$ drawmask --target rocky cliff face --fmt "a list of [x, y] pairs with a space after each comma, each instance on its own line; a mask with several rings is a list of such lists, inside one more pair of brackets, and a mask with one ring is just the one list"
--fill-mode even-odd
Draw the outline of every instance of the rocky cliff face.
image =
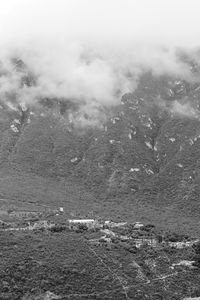
[[[154, 201], [176, 202], [179, 207], [186, 207], [198, 211], [199, 207], [198, 200], [200, 175], [200, 113], [199, 109], [200, 85], [197, 81], [193, 82], [188, 82], [180, 78], [165, 76], [156, 76], [149, 72], [145, 72], [141, 77], [137, 88], [133, 94], [124, 94], [119, 105], [109, 110], [109, 112], [103, 111], [105, 119], [100, 126], [76, 126], [70, 116], [77, 111], [77, 103], [68, 99], [41, 99], [36, 106], [15, 105], [14, 94], [7, 95], [9, 101], [2, 101], [0, 109], [0, 160], [2, 164], [7, 164], [16, 168], [21, 168], [47, 176], [74, 176], [83, 182], [91, 189], [109, 195], [129, 194], [134, 195], [145, 195], [153, 197]], [[21, 61], [14, 62], [19, 72], [23, 72], [22, 83], [28, 87], [34, 84], [35, 80], [32, 74], [26, 70]]]

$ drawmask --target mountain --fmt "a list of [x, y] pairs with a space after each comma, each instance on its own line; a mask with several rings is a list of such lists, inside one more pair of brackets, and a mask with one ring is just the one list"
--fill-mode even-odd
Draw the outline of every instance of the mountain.
[[[98, 126], [77, 126], [70, 116], [79, 112], [79, 104], [72, 99], [48, 98], [41, 98], [36, 105], [16, 104], [15, 95], [11, 93], [1, 100], [0, 113], [0, 165], [37, 174], [46, 177], [69, 178], [82, 183], [99, 197], [105, 199], [124, 196], [137, 201], [153, 203], [155, 205], [164, 207], [170, 205], [174, 208], [196, 216], [200, 213], [200, 204], [198, 199], [200, 178], [200, 83], [183, 79], [175, 76], [163, 75], [158, 76], [149, 71], [143, 73], [140, 78], [136, 90], [123, 96], [119, 105], [107, 110], [101, 109], [105, 120]], [[21, 73], [21, 82], [27, 88], [35, 85], [37, 81], [32, 73], [28, 71], [21, 60], [15, 59], [13, 63], [17, 72]], [[198, 74], [198, 67], [190, 62], [193, 72]]]

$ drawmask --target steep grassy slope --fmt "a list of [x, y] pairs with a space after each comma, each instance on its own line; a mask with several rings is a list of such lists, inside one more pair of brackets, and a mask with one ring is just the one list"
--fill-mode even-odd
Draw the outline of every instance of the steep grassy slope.
[[[78, 109], [78, 104], [68, 99], [41, 99], [36, 106], [25, 107], [15, 104], [14, 95], [7, 95], [7, 102], [3, 101], [0, 110], [0, 158], [1, 168], [15, 169], [21, 177], [24, 173], [28, 177], [39, 175], [42, 181], [52, 177], [52, 181], [62, 177], [64, 181], [69, 180], [69, 184], [84, 184], [86, 189], [101, 201], [110, 199], [124, 201], [138, 201], [143, 205], [154, 205], [162, 209], [173, 209], [193, 217], [198, 215], [200, 211], [200, 206], [198, 198], [199, 193], [200, 123], [199, 105], [200, 89], [198, 82], [188, 82], [175, 77], [163, 76], [157, 77], [149, 72], [141, 76], [138, 86], [134, 93], [124, 95], [121, 100], [121, 104], [114, 108], [109, 110], [106, 121], [99, 127], [78, 127], [69, 116], [73, 113], [77, 113]], [[28, 79], [23, 83], [28, 87], [35, 84], [33, 75], [26, 72], [22, 80]], [[26, 67], [17, 64], [20, 73]], [[55, 189], [59, 195], [62, 190], [62, 186]]]

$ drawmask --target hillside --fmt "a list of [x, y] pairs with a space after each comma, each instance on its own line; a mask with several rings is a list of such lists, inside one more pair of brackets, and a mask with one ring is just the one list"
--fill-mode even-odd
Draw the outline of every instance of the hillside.
[[[14, 60], [15, 72], [20, 78], [21, 87], [18, 94], [15, 89], [1, 96], [0, 117], [0, 231], [1, 239], [0, 254], [3, 258], [0, 263], [0, 299], [38, 300], [61, 299], [182, 299], [192, 299], [182, 297], [199, 297], [199, 237], [200, 233], [199, 220], [200, 204], [199, 200], [200, 166], [200, 113], [199, 108], [200, 88], [197, 65], [191, 67], [195, 75], [195, 81], [170, 75], [158, 75], [146, 70], [139, 78], [137, 88], [131, 93], [124, 94], [118, 105], [106, 107], [96, 105], [91, 112], [87, 110], [87, 103], [79, 102], [73, 99], [40, 97], [36, 102], [21, 101], [21, 97], [24, 93], [31, 97], [32, 90], [37, 86], [37, 79], [21, 60]], [[69, 229], [68, 220], [91, 218], [103, 223], [106, 221], [125, 222], [126, 226], [109, 229], [105, 227], [90, 230], [83, 226], [74, 231]], [[135, 222], [143, 222], [142, 227], [135, 227]], [[179, 243], [184, 247], [178, 248]]]
[[[72, 99], [41, 98], [37, 105], [19, 104], [13, 91], [3, 96], [0, 111], [1, 121], [0, 136], [1, 143], [0, 150], [0, 159], [1, 165], [46, 177], [70, 178], [86, 185], [87, 189], [100, 198], [112, 198], [121, 195], [144, 202], [149, 201], [161, 207], [169, 205], [198, 216], [199, 210], [199, 147], [200, 135], [199, 100], [200, 86], [196, 79], [190, 82], [174, 76], [164, 75], [157, 76], [150, 72], [146, 72], [140, 77], [136, 91], [123, 96], [119, 105], [109, 109], [99, 108], [101, 119], [100, 125], [94, 124], [87, 112], [80, 110], [80, 105]], [[16, 59], [12, 61], [16, 71], [20, 76], [23, 87], [27, 89], [34, 87], [36, 79], [21, 60]], [[193, 73], [198, 74], [198, 66], [190, 62]], [[80, 122], [82, 117], [89, 122], [83, 126]]]

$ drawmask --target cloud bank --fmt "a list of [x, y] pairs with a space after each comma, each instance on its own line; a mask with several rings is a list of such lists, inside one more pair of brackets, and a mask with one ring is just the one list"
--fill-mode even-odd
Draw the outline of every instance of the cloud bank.
[[[132, 92], [136, 88], [139, 76], [146, 70], [150, 70], [156, 75], [167, 74], [192, 80], [191, 71], [187, 65], [177, 58], [177, 47], [185, 48], [189, 51], [194, 48], [199, 46], [200, 22], [198, 15], [200, 4], [198, 0], [173, 0], [165, 1], [153, 0], [149, 1], [123, 0], [111, 1], [101, 0], [41, 0], [38, 4], [32, 0], [2, 0], [0, 14], [0, 59], [2, 63], [0, 67], [1, 74], [0, 81], [0, 96], [4, 101], [8, 99], [29, 105], [36, 104], [41, 97], [71, 99], [75, 102], [79, 103], [84, 115], [86, 110], [95, 120], [101, 106], [108, 107], [118, 104], [122, 95], [127, 92]], [[24, 70], [16, 70], [12, 63], [14, 58], [21, 58], [26, 66]], [[22, 85], [23, 79], [29, 72], [33, 75], [35, 81], [32, 86]]]

